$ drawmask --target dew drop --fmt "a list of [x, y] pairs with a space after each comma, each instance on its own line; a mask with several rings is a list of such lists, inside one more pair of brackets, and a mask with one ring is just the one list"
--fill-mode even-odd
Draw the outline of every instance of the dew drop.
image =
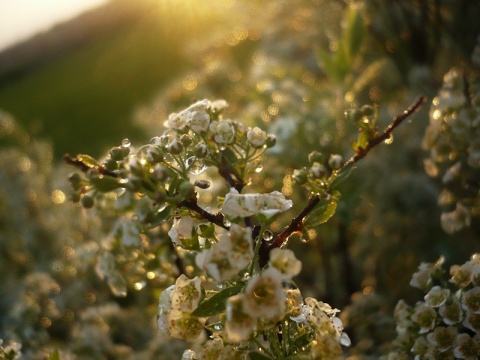
[[273, 240], [273, 233], [269, 230], [265, 230], [262, 235], [263, 240], [267, 242], [269, 242]]
[[122, 140], [121, 145], [122, 147], [127, 148], [131, 146], [131, 141], [127, 138], [126, 138]]
[[223, 328], [222, 324], [218, 323], [214, 325], [213, 328], [218, 331], [222, 330]]
[[393, 143], [394, 139], [393, 135], [391, 133], [388, 139], [387, 137], [387, 139], [383, 142], [388, 145], [389, 145]]
[[206, 170], [206, 165], [204, 161], [193, 156], [186, 160], [186, 165], [190, 173], [194, 175], [198, 175], [202, 173]]
[[307, 243], [311, 240], [306, 237], [302, 236], [300, 240], [302, 243]]
[[223, 222], [224, 226], [229, 227], [231, 226], [231, 222], [229, 221], [225, 218], [224, 218]]
[[255, 172], [258, 173], [260, 173], [263, 169], [263, 165], [260, 164], [256, 169], [255, 167]]
[[221, 151], [224, 151], [226, 148], [226, 146], [224, 145], [222, 145], [219, 147]]

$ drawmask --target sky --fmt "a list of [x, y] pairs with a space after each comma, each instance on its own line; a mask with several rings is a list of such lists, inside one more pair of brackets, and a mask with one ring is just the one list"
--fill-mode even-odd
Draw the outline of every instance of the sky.
[[107, 2], [109, 0], [0, 0], [0, 51], [19, 41], [27, 39], [37, 33], [47, 30], [57, 23], [70, 19], [86, 10]]

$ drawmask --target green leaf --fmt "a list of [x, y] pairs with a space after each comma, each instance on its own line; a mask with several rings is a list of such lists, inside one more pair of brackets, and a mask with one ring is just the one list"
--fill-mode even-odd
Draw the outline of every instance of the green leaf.
[[271, 360], [271, 358], [267, 356], [266, 355], [256, 351], [250, 351], [248, 355], [250, 360]]
[[323, 204], [318, 205], [308, 216], [305, 222], [304, 221], [304, 226], [310, 227], [314, 227], [324, 223], [330, 219], [334, 214], [336, 210], [339, 197], [339, 193], [337, 191], [336, 194], [332, 196], [330, 202]]
[[364, 25], [362, 16], [362, 12], [358, 8], [350, 7], [345, 14], [345, 21], [346, 25], [342, 39], [345, 45], [346, 50], [349, 58], [351, 62], [358, 53], [362, 42], [364, 31]]
[[55, 350], [49, 355], [48, 360], [60, 360], [59, 354], [58, 350]]
[[84, 154], [80, 154], [76, 156], [76, 159], [84, 164], [90, 168], [98, 168], [100, 167], [100, 163], [95, 159], [89, 155]]
[[162, 210], [156, 213], [151, 223], [151, 227], [153, 228], [160, 225], [162, 223], [169, 217], [173, 208], [173, 205], [168, 205]]
[[237, 294], [244, 288], [244, 284], [238, 284], [231, 287], [226, 288], [220, 291], [211, 297], [201, 302], [197, 309], [191, 314], [198, 317], [208, 317], [220, 313], [224, 311], [226, 307], [226, 301], [228, 298]]

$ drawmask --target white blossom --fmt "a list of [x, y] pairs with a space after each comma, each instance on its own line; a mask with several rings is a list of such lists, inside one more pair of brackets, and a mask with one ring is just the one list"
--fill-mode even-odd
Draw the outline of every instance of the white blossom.
[[194, 111], [192, 113], [188, 123], [188, 125], [194, 132], [198, 133], [207, 131], [209, 127], [210, 123], [210, 117], [206, 112], [202, 111]]
[[280, 272], [274, 268], [269, 268], [259, 275], [256, 275], [250, 279], [245, 290], [245, 300], [243, 305], [246, 312], [251, 316], [256, 318], [265, 317], [270, 318], [283, 315], [285, 308], [285, 294], [282, 287]]
[[247, 340], [250, 336], [250, 335], [256, 328], [257, 323], [255, 319], [251, 317], [249, 312], [244, 309], [245, 300], [246, 294], [238, 294], [227, 299], [225, 329], [226, 335], [229, 341], [237, 343]]
[[302, 267], [302, 263], [295, 256], [294, 252], [290, 249], [286, 249], [274, 248], [270, 253], [270, 265], [277, 269], [280, 272], [283, 279], [289, 279], [299, 274]]
[[195, 226], [195, 222], [193, 218], [189, 216], [183, 216], [174, 220], [173, 227], [169, 230], [168, 234], [172, 241], [176, 245], [183, 246], [185, 245], [184, 241], [193, 237], [193, 231]]
[[288, 210], [292, 205], [292, 200], [287, 200], [283, 194], [277, 191], [272, 192], [268, 194], [240, 194], [233, 187], [227, 195], [226, 195], [224, 203], [222, 207], [222, 212], [227, 216], [232, 218], [239, 217], [248, 217], [257, 214], [261, 214], [267, 217], [270, 217], [284, 211]]
[[232, 120], [228, 119], [227, 120], [215, 121], [211, 122], [209, 127], [211, 132], [214, 134], [214, 139], [216, 143], [221, 144], [230, 144], [234, 142], [235, 136], [235, 128], [233, 124]]
[[262, 147], [265, 143], [267, 136], [266, 132], [257, 127], [255, 127], [247, 132], [247, 138], [252, 145], [253, 146], [257, 148], [258, 148]]

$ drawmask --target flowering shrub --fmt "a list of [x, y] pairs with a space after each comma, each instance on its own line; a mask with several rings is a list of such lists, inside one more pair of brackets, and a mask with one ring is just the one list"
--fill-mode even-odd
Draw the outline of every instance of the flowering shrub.
[[[353, 164], [365, 156], [372, 148], [391, 137], [391, 132], [423, 102], [420, 97], [380, 135], [377, 128], [378, 113], [370, 106], [350, 110], [345, 116], [359, 126], [358, 139], [352, 145], [355, 154], [345, 162], [339, 154], [332, 154], [327, 159], [317, 150], [309, 155], [309, 167], [294, 170], [293, 179], [307, 189], [310, 197], [305, 207], [282, 231], [275, 234], [269, 227], [275, 217], [291, 208], [293, 202], [277, 191], [264, 194], [243, 193], [251, 185], [251, 175], [262, 170], [262, 155], [275, 144], [277, 138], [256, 127], [252, 129], [238, 122], [222, 117], [227, 102], [202, 100], [175, 114], [169, 115], [164, 133], [153, 138], [149, 144], [134, 149], [126, 139], [121, 146], [112, 148], [104, 160], [98, 161], [87, 155], [67, 156], [66, 161], [84, 171], [69, 176], [75, 192], [73, 198], [89, 209], [112, 193], [116, 206], [124, 201], [143, 204], [143, 216], [135, 215], [134, 221], [126, 214], [115, 226], [114, 233], [119, 233], [125, 247], [140, 247], [142, 229], [152, 229], [171, 219], [169, 236], [177, 258], [175, 262], [181, 275], [159, 295], [158, 328], [162, 334], [194, 343], [203, 342], [202, 347], [184, 352], [183, 359], [210, 359], [223, 358], [232, 351], [239, 357], [280, 359], [291, 358], [335, 359], [343, 356], [342, 346], [350, 346], [350, 340], [337, 316], [338, 310], [311, 297], [304, 298], [292, 279], [301, 272], [302, 263], [287, 246], [291, 235], [299, 233], [308, 238], [308, 230], [327, 221], [334, 214], [340, 195], [337, 184], [350, 172]], [[115, 257], [106, 250], [97, 265], [97, 273], [106, 280], [116, 295], [125, 296], [126, 282], [117, 268]], [[212, 187], [208, 175], [215, 168], [229, 190], [207, 206], [201, 203], [199, 193]]]
[[445, 272], [443, 268], [444, 259], [440, 258], [436, 263], [422, 263], [409, 284], [425, 292], [424, 301], [417, 302], [414, 306], [409, 306], [402, 299], [397, 305], [394, 313], [397, 324], [397, 338], [395, 342], [399, 350], [389, 355], [393, 359], [403, 355], [406, 359], [410, 354], [414, 354], [416, 359], [477, 359], [480, 355], [480, 275], [480, 254], [473, 254], [470, 260], [461, 265], [454, 265], [450, 267], [448, 282], [445, 278]]
[[[444, 230], [449, 233], [453, 233], [470, 226], [472, 219], [478, 216], [480, 203], [478, 181], [480, 165], [480, 144], [479, 107], [480, 99], [478, 74], [474, 73], [470, 75], [458, 68], [453, 68], [444, 76], [442, 88], [437, 96], [433, 99], [430, 111], [430, 124], [426, 132], [424, 140], [424, 147], [429, 150], [430, 156], [425, 161], [426, 172], [433, 177], [441, 177], [443, 188], [438, 200], [444, 211], [441, 216], [441, 223]], [[480, 66], [478, 55], [480, 51], [478, 44], [473, 56], [473, 65]]]

